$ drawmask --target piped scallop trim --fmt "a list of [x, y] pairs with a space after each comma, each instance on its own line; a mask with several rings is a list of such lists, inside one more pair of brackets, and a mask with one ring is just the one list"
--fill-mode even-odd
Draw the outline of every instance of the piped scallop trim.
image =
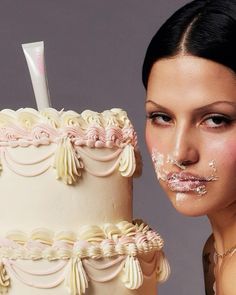
[[[56, 169], [56, 177], [67, 184], [74, 184], [78, 182], [84, 170], [98, 177], [104, 177], [110, 175], [116, 170], [120, 171], [121, 175], [125, 177], [138, 176], [141, 174], [142, 165], [141, 156], [137, 144], [137, 136], [127, 116], [126, 112], [120, 109], [112, 109], [99, 113], [87, 110], [79, 114], [72, 111], [56, 111], [55, 109], [49, 108], [42, 111], [38, 111], [28, 108], [13, 111], [8, 109], [0, 111], [0, 173], [2, 169], [2, 160], [4, 160], [8, 168], [17, 174], [26, 177], [33, 177], [38, 176], [44, 173], [52, 166]], [[110, 159], [118, 156], [114, 165], [101, 175], [97, 172], [91, 171], [84, 165], [80, 155], [85, 153], [83, 147], [87, 147], [91, 149], [98, 148], [105, 148], [114, 149], [113, 155], [110, 155]], [[37, 159], [30, 165], [35, 167], [29, 170], [29, 163], [15, 159], [10, 153], [10, 148], [19, 147], [24, 148], [30, 146], [50, 145], [51, 144], [56, 145], [55, 149], [41, 159]], [[103, 162], [106, 157], [98, 157], [94, 160]], [[51, 156], [54, 156], [54, 160], [51, 164]]]
[[23, 147], [31, 145], [37, 146], [40, 145], [47, 145], [53, 142], [57, 142], [64, 138], [70, 138], [73, 145], [78, 146], [84, 146], [101, 148], [104, 147], [110, 148], [115, 147], [122, 147], [127, 144], [131, 144], [135, 147], [137, 144], [137, 136], [125, 110], [113, 108], [100, 113], [88, 110], [84, 111], [80, 114], [73, 111], [58, 111], [52, 108], [48, 108], [41, 111], [37, 111], [31, 108], [23, 108], [15, 111], [7, 109], [0, 111], [0, 146], [10, 146], [14, 147], [19, 146]]
[[[2, 288], [5, 292], [10, 286], [10, 278], [9, 274], [13, 275], [25, 284], [37, 288], [54, 288], [63, 282], [63, 281], [70, 294], [77, 295], [83, 295], [89, 286], [89, 281], [102, 282], [108, 281], [120, 275], [124, 284], [127, 288], [132, 290], [137, 289], [142, 286], [144, 278], [153, 276], [155, 274], [156, 281], [163, 281], [167, 279], [170, 272], [169, 265], [162, 251], [163, 245], [163, 241], [159, 234], [149, 228], [149, 226], [139, 220], [132, 223], [125, 221], [115, 224], [105, 224], [101, 227], [97, 226], [84, 226], [77, 233], [66, 231], [54, 233], [46, 229], [37, 229], [28, 234], [18, 231], [13, 231], [9, 232], [6, 238], [0, 240], [0, 257], [1, 261], [0, 276], [0, 293]], [[19, 265], [17, 261], [22, 260], [44, 260], [58, 262], [44, 271], [39, 271], [27, 269]], [[57, 274], [56, 278], [51, 281], [37, 283], [37, 281], [32, 280], [35, 276], [44, 278]], [[32, 279], [28, 280], [21, 275], [25, 273], [32, 276]], [[108, 275], [107, 272], [108, 268], [112, 269]], [[103, 258], [110, 259], [109, 262]], [[150, 261], [150, 253], [152, 257]], [[147, 271], [147, 268], [152, 270]], [[102, 271], [106, 269], [105, 273]]]

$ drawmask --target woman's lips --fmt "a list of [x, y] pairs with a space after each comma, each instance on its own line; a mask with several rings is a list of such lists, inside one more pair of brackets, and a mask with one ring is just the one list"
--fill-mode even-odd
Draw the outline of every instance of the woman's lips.
[[191, 180], [187, 181], [183, 181], [177, 180], [179, 181], [173, 181], [167, 182], [168, 184], [168, 186], [172, 191], [181, 192], [197, 191], [197, 189], [205, 187], [205, 181], [195, 181]]
[[174, 172], [170, 172], [167, 176], [167, 184], [169, 188], [173, 191], [178, 192], [182, 192], [197, 191], [201, 189], [205, 188], [206, 182], [210, 181], [207, 178], [199, 176], [194, 174], [183, 172], [178, 173]]
[[205, 177], [200, 176], [196, 174], [194, 174], [187, 172], [171, 172], [167, 174], [167, 179], [170, 180], [176, 180], [187, 181], [191, 180], [196, 181], [194, 180], [203, 181], [207, 181], [207, 178]]

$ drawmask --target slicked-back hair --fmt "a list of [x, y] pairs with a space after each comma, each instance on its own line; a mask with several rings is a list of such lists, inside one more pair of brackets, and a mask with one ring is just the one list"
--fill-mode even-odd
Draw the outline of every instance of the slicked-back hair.
[[224, 65], [236, 73], [236, 0], [196, 0], [187, 4], [178, 10], [164, 23], [153, 37], [147, 49], [142, 70], [142, 80], [145, 88], [147, 88], [148, 80], [153, 64], [157, 61], [163, 58], [172, 58], [179, 55], [190, 55], [208, 59]]

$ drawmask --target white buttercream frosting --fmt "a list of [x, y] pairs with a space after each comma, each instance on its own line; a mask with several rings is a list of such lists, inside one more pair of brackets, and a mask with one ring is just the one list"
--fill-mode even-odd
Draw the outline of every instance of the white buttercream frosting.
[[[132, 224], [126, 221], [122, 221], [117, 224], [105, 224], [101, 227], [95, 225], [85, 226], [79, 229], [78, 233], [66, 232], [60, 232], [54, 233], [50, 230], [41, 228], [33, 230], [30, 235], [20, 231], [12, 231], [8, 233], [6, 238], [0, 239], [0, 258], [2, 262], [0, 265], [0, 287], [7, 289], [10, 285], [10, 278], [7, 272], [14, 275], [25, 284], [33, 287], [46, 289], [55, 287], [63, 281], [70, 294], [79, 295], [84, 294], [89, 285], [89, 280], [100, 282], [106, 282], [118, 275], [122, 272], [122, 280], [127, 288], [132, 290], [140, 288], [143, 283], [144, 277], [152, 276], [155, 271], [157, 281], [163, 281], [167, 279], [169, 272], [169, 265], [162, 252], [163, 242], [162, 238], [147, 225], [140, 221], [134, 221]], [[37, 271], [24, 268], [17, 263], [21, 260], [37, 260], [60, 261], [56, 265], [44, 271]], [[22, 273], [27, 273], [33, 276], [43, 277], [58, 273], [58, 278], [46, 284], [42, 283], [34, 283], [23, 278], [21, 273], [18, 274], [18, 268]], [[109, 275], [100, 273], [104, 270], [111, 268]], [[100, 274], [94, 275], [92, 269], [97, 270]], [[153, 255], [150, 263], [150, 259], [148, 255]], [[97, 264], [92, 261], [98, 261]]]
[[57, 177], [58, 179], [62, 179], [66, 184], [71, 184], [77, 181], [77, 180], [81, 175], [81, 170], [82, 170], [84, 166], [82, 160], [81, 162], [80, 157], [76, 152], [76, 151], [73, 147], [69, 138], [68, 137], [66, 138], [62, 138], [60, 143], [58, 145], [57, 149], [55, 153], [54, 166], [57, 172]]
[[88, 287], [88, 280], [87, 275], [83, 267], [83, 265], [80, 259], [78, 259], [72, 258], [68, 264], [67, 267], [66, 275], [65, 280], [65, 285], [67, 288], [70, 294], [85, 294], [86, 290]]
[[[89, 258], [93, 257], [98, 259], [102, 257], [115, 256], [118, 254], [125, 254], [136, 255], [154, 250], [161, 250], [164, 244], [163, 240], [158, 233], [149, 228], [149, 226], [140, 220], [138, 220], [131, 223], [127, 221], [122, 221], [116, 224], [106, 223], [101, 226], [95, 225], [85, 225], [80, 227], [77, 232], [66, 231], [58, 232], [52, 232], [51, 230], [43, 228], [34, 229], [32, 232], [28, 234], [22, 231], [14, 230], [9, 231], [4, 239], [0, 239], [0, 254], [5, 245], [6, 241], [9, 241], [10, 245], [14, 245], [13, 249], [17, 248], [23, 251], [27, 250], [24, 257], [26, 260], [29, 253], [28, 251], [33, 246], [39, 245], [38, 242], [49, 247], [56, 247], [57, 249], [59, 244], [64, 245], [63, 243], [70, 245], [71, 253], [75, 250], [77, 254], [80, 258]], [[95, 253], [99, 247], [99, 255], [95, 257], [94, 249]], [[44, 247], [41, 256], [45, 258], [43, 255]], [[37, 240], [37, 243], [32, 242]], [[59, 258], [59, 256], [53, 258]], [[14, 256], [11, 257], [13, 260]]]
[[[114, 165], [105, 173], [98, 173], [91, 170], [85, 170], [96, 176], [107, 176], [118, 169], [123, 177], [131, 177], [134, 173], [136, 169], [140, 171], [141, 161], [137, 147], [137, 137], [132, 125], [129, 120], [125, 111], [118, 109], [107, 110], [101, 113], [88, 110], [84, 111], [80, 114], [73, 111], [60, 111], [50, 108], [39, 111], [29, 108], [22, 108], [16, 111], [5, 109], [0, 112], [0, 145], [2, 156], [10, 169], [16, 173], [23, 176], [30, 177], [37, 176], [47, 171], [51, 165], [45, 164], [41, 169], [36, 168], [34, 173], [31, 174], [24, 170], [25, 163], [21, 162], [21, 167], [15, 166], [11, 158], [7, 157], [8, 152], [7, 147], [23, 147], [56, 144], [54, 161], [52, 166], [56, 169], [57, 179], [60, 179], [67, 184], [73, 184], [77, 182], [81, 176], [83, 169], [86, 169], [80, 156], [78, 149], [79, 147], [119, 149], [119, 157]], [[96, 157], [97, 161], [104, 161], [102, 158]], [[37, 159], [37, 164], [41, 161]], [[16, 163], [20, 164], [18, 160]], [[2, 166], [0, 163], [0, 170]]]
[[143, 281], [143, 275], [139, 261], [136, 257], [131, 256], [127, 256], [125, 263], [124, 272], [124, 281], [125, 285], [127, 288], [132, 290], [137, 289], [142, 285]]
[[122, 176], [129, 177], [131, 177], [133, 174], [136, 168], [136, 164], [134, 151], [134, 147], [131, 145], [126, 145], [122, 152], [121, 156], [120, 157], [119, 171], [120, 171]]
[[[6, 109], [0, 112], [0, 166], [1, 171], [0, 182], [2, 192], [1, 199], [3, 206], [11, 209], [2, 211], [1, 217], [0, 248], [0, 293], [8, 290], [10, 295], [21, 293], [26, 295], [38, 294], [53, 295], [66, 293], [62, 288], [67, 288], [69, 294], [78, 295], [93, 292], [99, 295], [104, 294], [104, 290], [112, 290], [115, 283], [121, 289], [124, 295], [129, 294], [133, 289], [136, 295], [145, 294], [155, 295], [156, 280], [162, 281], [168, 269], [166, 260], [162, 260], [163, 239], [146, 224], [141, 221], [132, 222], [132, 177], [141, 171], [141, 160], [137, 145], [137, 136], [124, 110], [116, 108], [99, 113], [87, 110], [80, 114], [73, 111], [60, 111], [50, 108], [39, 111], [28, 108], [23, 108], [16, 111]], [[14, 228], [17, 224], [20, 230]]]
[[93, 126], [105, 128], [110, 127], [117, 127], [121, 129], [126, 128], [133, 128], [133, 127], [125, 111], [121, 109], [113, 109], [104, 111], [101, 113], [89, 110], [85, 110], [80, 114], [74, 111], [63, 111], [65, 110], [57, 111], [56, 109], [50, 108], [45, 109], [38, 111], [32, 108], [21, 108], [15, 111], [10, 109], [4, 109], [0, 111], [0, 127], [6, 127], [10, 125], [19, 124], [24, 128], [31, 129], [35, 125], [43, 123], [57, 129], [68, 127], [74, 127], [83, 129], [87, 129], [89, 126]]

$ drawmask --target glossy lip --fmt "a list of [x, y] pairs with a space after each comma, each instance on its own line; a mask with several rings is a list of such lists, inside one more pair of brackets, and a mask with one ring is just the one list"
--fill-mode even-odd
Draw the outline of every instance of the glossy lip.
[[187, 172], [171, 172], [167, 174], [167, 181], [170, 182], [176, 181], [183, 182], [190, 182], [188, 181], [197, 182], [205, 182], [210, 181], [209, 178], [204, 177], [194, 174]]
[[179, 192], [183, 192], [198, 191], [198, 189], [203, 188], [201, 189], [205, 188], [205, 182], [201, 181], [194, 181], [190, 180], [192, 181], [180, 181], [168, 182], [168, 186], [172, 191]]
[[179, 192], [187, 192], [194, 191], [198, 192], [199, 191], [204, 191], [205, 193], [206, 182], [209, 182], [210, 180], [209, 178], [203, 177], [200, 176], [195, 174], [184, 172], [179, 172], [181, 173], [175, 172], [170, 172], [167, 176], [167, 182], [168, 186], [172, 191]]

